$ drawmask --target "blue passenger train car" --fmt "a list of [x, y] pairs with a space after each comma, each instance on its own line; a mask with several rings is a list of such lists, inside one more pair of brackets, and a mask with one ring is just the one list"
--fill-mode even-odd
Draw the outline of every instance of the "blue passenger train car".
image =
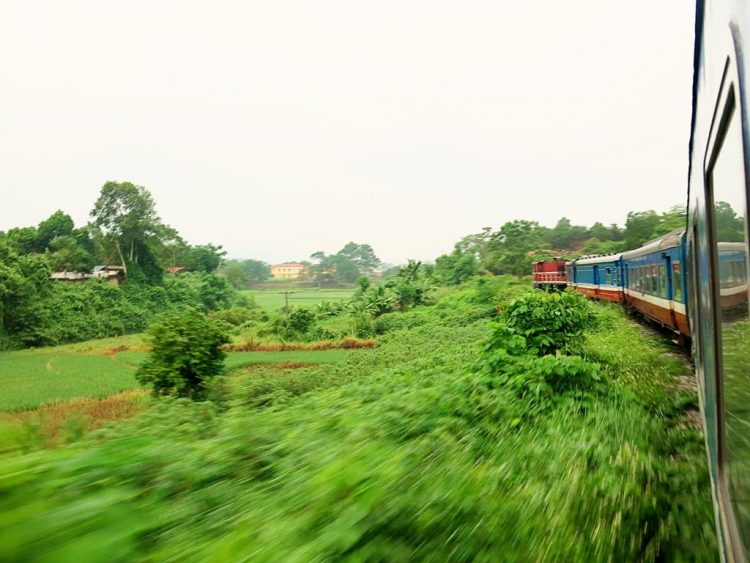
[[568, 285], [577, 291], [593, 298], [619, 302], [623, 300], [622, 254], [611, 254], [600, 256], [579, 258], [568, 263]]
[[686, 234], [684, 228], [680, 228], [645, 244], [643, 247], [623, 253], [623, 273], [625, 280], [624, 300], [628, 305], [650, 319], [673, 331], [683, 340], [691, 336], [686, 312], [687, 279], [683, 274], [686, 261]]

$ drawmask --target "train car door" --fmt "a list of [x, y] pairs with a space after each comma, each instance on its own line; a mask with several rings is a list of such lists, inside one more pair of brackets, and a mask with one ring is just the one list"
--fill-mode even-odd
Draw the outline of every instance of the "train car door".
[[593, 267], [593, 286], [594, 284], [593, 292], [595, 298], [599, 298], [600, 289], [599, 266], [595, 264]]
[[668, 254], [664, 254], [664, 265], [666, 277], [666, 299], [671, 302], [674, 298], [674, 291], [672, 269], [672, 258]]

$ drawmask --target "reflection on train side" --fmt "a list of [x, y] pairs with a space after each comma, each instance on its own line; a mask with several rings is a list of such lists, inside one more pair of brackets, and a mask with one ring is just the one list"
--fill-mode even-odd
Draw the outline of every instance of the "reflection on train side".
[[742, 308], [747, 309], [748, 297], [747, 272], [747, 258], [744, 244], [735, 242], [718, 242], [720, 305], [722, 310], [728, 310]]
[[748, 296], [747, 255], [744, 242], [717, 242], [719, 270], [718, 281], [722, 346], [722, 382], [724, 409], [724, 434], [723, 467], [724, 485], [728, 488], [738, 529], [744, 532], [743, 540], [746, 551], [750, 546], [750, 537], [746, 534], [750, 528], [750, 372], [750, 322], [748, 318]]
[[736, 532], [741, 538], [746, 553], [750, 552], [750, 348], [748, 312], [746, 213], [747, 206], [743, 146], [739, 113], [735, 108], [729, 108], [729, 120], [724, 139], [715, 161], [708, 171], [712, 204], [711, 209], [715, 259], [719, 266], [713, 282], [717, 308], [720, 354], [719, 370], [723, 423], [719, 428], [720, 445], [719, 458], [719, 485], [724, 490], [720, 495], [730, 503], [720, 502], [723, 511], [733, 516]]

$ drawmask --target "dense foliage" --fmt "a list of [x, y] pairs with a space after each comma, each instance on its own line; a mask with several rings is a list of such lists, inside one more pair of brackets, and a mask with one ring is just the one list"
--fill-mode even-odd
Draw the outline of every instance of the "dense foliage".
[[[90, 559], [419, 560], [488, 561], [619, 561], [714, 560], [716, 556], [711, 499], [700, 434], [683, 423], [687, 392], [674, 390], [673, 381], [686, 368], [657, 341], [646, 337], [614, 308], [597, 306], [600, 324], [576, 345], [583, 361], [600, 364], [599, 381], [587, 382], [571, 356], [518, 350], [518, 358], [538, 362], [537, 372], [552, 382], [551, 399], [542, 416], [532, 416], [529, 397], [502, 380], [506, 373], [490, 370], [480, 361], [496, 330], [486, 326], [500, 304], [500, 321], [526, 331], [533, 311], [581, 313], [576, 302], [528, 297], [510, 304], [522, 287], [497, 278], [469, 283], [464, 289], [443, 294], [436, 305], [380, 315], [384, 328], [378, 349], [358, 352], [342, 364], [294, 369], [242, 370], [215, 381], [209, 403], [162, 399], [142, 416], [66, 448], [0, 458], [0, 496], [3, 500], [3, 524], [0, 528], [0, 560], [69, 559], [86, 552]], [[555, 338], [559, 352], [570, 345]]]
[[[589, 254], [603, 254], [633, 249], [652, 239], [686, 225], [685, 207], [677, 206], [662, 214], [654, 211], [630, 212], [622, 229], [615, 224], [607, 226], [598, 221], [589, 228], [581, 225], [574, 225], [568, 218], [562, 217], [553, 228], [542, 226], [537, 221], [515, 220], [507, 222], [495, 230], [486, 227], [479, 233], [466, 236], [455, 245], [453, 252], [439, 257], [435, 264], [435, 276], [441, 283], [456, 284], [471, 276], [474, 272], [483, 270], [496, 274], [524, 275], [530, 273], [532, 262], [556, 256], [573, 257]], [[722, 233], [726, 232], [728, 237], [721, 240], [735, 240], [741, 221], [728, 204], [720, 202], [718, 206]]]
[[537, 290], [512, 301], [502, 309], [498, 319], [491, 324], [491, 335], [484, 350], [483, 363], [489, 374], [496, 376], [500, 383], [512, 389], [518, 398], [526, 401], [530, 408], [529, 414], [544, 411], [561, 399], [572, 399], [575, 404], [586, 398], [600, 380], [601, 366], [581, 356], [585, 332], [593, 326], [594, 316], [590, 304], [582, 295], [569, 291], [560, 293]]
[[312, 279], [322, 286], [331, 287], [345, 285], [354, 283], [359, 277], [369, 275], [382, 263], [369, 244], [360, 244], [349, 242], [335, 254], [327, 255], [321, 251], [313, 253], [311, 257], [315, 262], [309, 267], [308, 274]]
[[541, 290], [532, 292], [512, 301], [503, 307], [501, 318], [492, 325], [493, 331], [492, 345], [498, 348], [520, 348], [538, 356], [561, 352], [568, 353], [578, 351], [584, 338], [584, 331], [591, 328], [595, 320], [590, 303], [580, 294], [569, 290], [562, 292], [546, 292]]
[[[154, 200], [146, 188], [129, 183], [106, 182], [91, 212], [92, 223], [77, 229], [69, 215], [58, 210], [36, 227], [15, 228], [0, 234], [0, 348], [49, 345], [117, 335], [143, 330], [160, 313], [186, 307], [199, 306], [207, 312], [244, 303], [224, 277], [213, 274], [221, 264], [224, 253], [219, 246], [210, 244], [191, 246], [184, 242], [174, 229], [164, 224], [156, 212]], [[126, 273], [123, 287], [109, 286], [101, 279], [72, 283], [56, 282], [49, 278], [52, 271], [91, 273], [95, 264], [121, 266]], [[166, 270], [176, 264], [189, 270], [177, 276], [165, 275]]]
[[220, 346], [229, 342], [229, 337], [219, 324], [194, 309], [165, 315], [147, 330], [147, 339], [150, 349], [148, 357], [136, 373], [136, 379], [142, 384], [151, 386], [154, 395], [186, 397], [194, 400], [204, 398], [209, 380], [222, 372], [225, 355]]
[[229, 260], [225, 262], [220, 271], [236, 289], [246, 289], [256, 284], [266, 281], [271, 276], [270, 267], [267, 263], [258, 260], [250, 259], [240, 261], [236, 260]]

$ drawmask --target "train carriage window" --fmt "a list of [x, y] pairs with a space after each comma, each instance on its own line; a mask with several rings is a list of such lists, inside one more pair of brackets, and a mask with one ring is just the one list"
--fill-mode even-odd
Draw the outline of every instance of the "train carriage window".
[[682, 286], [681, 265], [679, 261], [673, 262], [673, 299], [676, 301], [681, 302], [683, 301], [682, 290]]
[[638, 291], [642, 292], [646, 290], [646, 271], [643, 266], [638, 266]]
[[714, 297], [718, 319], [720, 371], [723, 423], [720, 429], [720, 479], [729, 497], [738, 529], [742, 531], [746, 551], [750, 546], [750, 360], [750, 320], [748, 316], [748, 289], [746, 283], [736, 283], [731, 266], [733, 261], [739, 262], [746, 272], [747, 255], [746, 214], [747, 204], [746, 177], [740, 116], [736, 105], [732, 86], [730, 86], [726, 105], [719, 123], [716, 144], [707, 169], [709, 193], [709, 216], [713, 238], [714, 282]]
[[667, 298], [667, 286], [665, 269], [664, 264], [659, 264], [658, 269], [658, 282], [659, 286], [658, 291], [658, 295], [663, 298]]

